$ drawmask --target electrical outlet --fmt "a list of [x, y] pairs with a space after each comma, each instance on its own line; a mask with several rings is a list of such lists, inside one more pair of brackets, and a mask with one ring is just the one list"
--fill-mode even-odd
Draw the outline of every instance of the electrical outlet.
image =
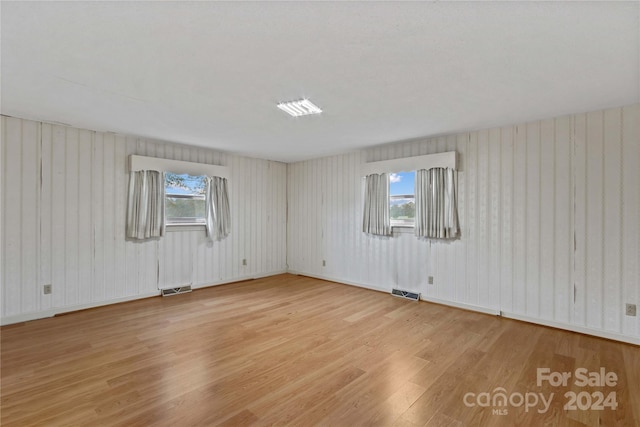
[[52, 286], [51, 284], [47, 284], [43, 286], [43, 293], [46, 294], [51, 294], [52, 292]]
[[245, 266], [247, 265], [247, 260], [245, 259], [242, 260], [242, 265]]
[[434, 280], [433, 276], [428, 276], [428, 283], [429, 285], [433, 285], [434, 284]]
[[625, 309], [625, 314], [629, 316], [636, 316], [636, 305], [634, 304], [626, 304]]
[[322, 266], [325, 267], [326, 265], [326, 260], [323, 260], [322, 262]]

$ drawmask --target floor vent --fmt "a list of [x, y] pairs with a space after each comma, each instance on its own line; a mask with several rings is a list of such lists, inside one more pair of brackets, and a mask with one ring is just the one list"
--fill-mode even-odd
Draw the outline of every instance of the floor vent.
[[418, 301], [420, 298], [420, 294], [418, 293], [403, 290], [397, 289], [393, 288], [395, 289], [392, 289], [391, 295], [398, 297], [409, 299], [414, 301]]
[[188, 286], [185, 286], [173, 288], [162, 289], [161, 291], [163, 297], [175, 295], [185, 293], [191, 292], [192, 290], [191, 285], [186, 285]]

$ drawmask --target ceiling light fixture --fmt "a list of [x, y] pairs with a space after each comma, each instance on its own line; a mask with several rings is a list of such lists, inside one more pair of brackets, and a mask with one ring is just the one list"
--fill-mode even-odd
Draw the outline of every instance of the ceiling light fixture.
[[285, 102], [277, 104], [278, 108], [286, 112], [292, 116], [297, 117], [307, 115], [318, 114], [322, 113], [322, 110], [306, 98], [301, 100]]

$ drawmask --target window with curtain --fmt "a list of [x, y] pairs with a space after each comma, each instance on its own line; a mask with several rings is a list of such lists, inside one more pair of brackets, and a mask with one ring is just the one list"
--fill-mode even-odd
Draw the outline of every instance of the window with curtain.
[[142, 170], [140, 171], [133, 171], [130, 175], [127, 210], [126, 237], [134, 239], [141, 240], [163, 236], [165, 229], [165, 187], [163, 173], [158, 171], [150, 170]]
[[416, 208], [415, 223], [415, 235], [421, 237], [443, 239], [454, 239], [460, 237], [460, 230], [457, 209], [457, 180], [456, 171], [451, 168], [432, 168], [427, 170], [423, 169], [416, 171], [415, 186], [415, 204]]
[[363, 221], [363, 232], [370, 234], [387, 236], [391, 234], [389, 199], [389, 176], [386, 172], [381, 174], [372, 174], [365, 177], [365, 191]]
[[230, 232], [231, 226], [227, 179], [220, 177], [196, 176], [166, 172], [165, 177], [165, 190], [166, 222], [167, 226], [176, 225], [196, 225], [204, 226], [208, 237], [215, 241], [225, 238]]
[[196, 226], [205, 229], [208, 237], [219, 240], [229, 235], [231, 228], [230, 210], [227, 179], [230, 174], [228, 167], [223, 166], [136, 155], [132, 154], [129, 158], [130, 179], [126, 234], [129, 238], [142, 239], [164, 235], [165, 228], [181, 229], [177, 226]]

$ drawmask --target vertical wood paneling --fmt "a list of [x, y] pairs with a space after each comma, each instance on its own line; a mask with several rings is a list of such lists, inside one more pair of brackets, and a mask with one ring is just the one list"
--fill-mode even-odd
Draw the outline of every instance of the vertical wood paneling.
[[[622, 315], [625, 301], [638, 304], [638, 231], [640, 150], [638, 146], [638, 106], [563, 117], [507, 127], [406, 143], [392, 144], [356, 153], [290, 164], [288, 171], [288, 257], [290, 270], [386, 289], [399, 285], [444, 300], [498, 309], [521, 316], [634, 336], [638, 335], [638, 320]], [[452, 150], [459, 152], [459, 213], [463, 238], [448, 244], [417, 239], [412, 234], [400, 233], [391, 238], [372, 237], [361, 232], [362, 188], [358, 158], [374, 161]], [[330, 258], [330, 268], [320, 268], [322, 256]], [[434, 285], [426, 285], [429, 274], [435, 277]]]
[[489, 131], [489, 162], [488, 166], [489, 178], [487, 197], [488, 202], [489, 226], [488, 236], [489, 244], [489, 263], [487, 283], [488, 291], [488, 301], [483, 305], [498, 310], [500, 309], [501, 271], [501, 247], [502, 219], [501, 215], [502, 211], [501, 206], [502, 192], [500, 175], [502, 167], [501, 163], [502, 159], [501, 150], [501, 130], [497, 128]]
[[21, 293], [20, 311], [38, 311], [41, 292], [38, 285], [39, 279], [38, 274], [39, 246], [39, 222], [38, 218], [39, 206], [40, 155], [39, 151], [40, 141], [40, 128], [36, 122], [21, 122], [22, 131], [21, 150], [22, 150], [21, 163], [21, 222], [20, 238], [21, 242], [21, 279], [23, 286]]
[[[623, 308], [625, 303], [640, 303], [640, 221], [638, 221], [638, 212], [640, 212], [640, 104], [623, 108], [622, 121], [622, 197], [623, 201], [622, 212], [622, 295], [620, 303]], [[627, 316], [622, 316], [622, 331], [625, 335], [634, 336], [640, 336], [640, 316], [633, 317]]]
[[540, 137], [540, 122], [526, 124], [525, 128], [526, 136], [526, 156], [527, 160], [526, 179], [526, 262], [526, 314], [535, 317], [539, 317], [540, 305], [540, 288], [539, 284], [540, 276], [540, 213], [541, 209], [540, 202], [541, 191], [540, 184], [540, 166], [541, 144]]
[[586, 326], [600, 329], [603, 325], [603, 316], [602, 303], [604, 296], [603, 282], [604, 274], [603, 266], [604, 232], [604, 205], [603, 201], [604, 195], [604, 159], [605, 155], [603, 142], [604, 122], [604, 112], [587, 113], [586, 124], [586, 214], [586, 227], [588, 231], [586, 237], [586, 262], [587, 268], [586, 285], [587, 311]]
[[513, 230], [514, 170], [513, 169], [514, 164], [513, 160], [514, 156], [514, 142], [513, 127], [506, 127], [501, 129], [500, 140], [501, 146], [501, 220], [499, 226], [501, 231], [500, 252], [500, 292], [500, 299], [499, 304], [502, 309], [509, 312], [513, 312], [513, 258], [514, 260]]
[[[640, 331], [640, 318], [623, 315], [624, 303], [639, 303], [640, 251], [640, 105], [458, 135], [384, 146], [370, 150], [286, 165], [279, 163], [228, 155], [205, 149], [2, 117], [2, 250], [2, 318], [147, 294], [163, 286], [191, 283], [197, 286], [285, 270], [288, 259], [289, 269], [387, 289], [396, 284], [448, 301], [499, 309], [517, 314], [637, 337]], [[127, 181], [126, 156], [132, 153], [231, 166], [232, 233], [226, 240], [210, 243], [201, 231], [171, 232], [161, 239], [147, 242], [129, 242], [124, 239]], [[459, 205], [462, 239], [448, 243], [417, 239], [410, 233], [387, 238], [370, 237], [361, 232], [363, 186], [359, 171], [363, 162], [453, 150], [460, 154]], [[42, 284], [53, 283], [53, 295], [42, 295]], [[436, 283], [428, 286], [426, 276], [433, 275]]]
[[67, 265], [66, 261], [67, 241], [66, 200], [66, 128], [58, 125], [52, 127], [51, 153], [52, 151], [51, 166], [52, 170], [51, 219], [52, 228], [51, 237], [52, 271], [51, 282], [53, 290], [51, 307], [66, 307], [66, 295], [68, 291], [66, 284]]
[[477, 261], [477, 296], [473, 303], [486, 307], [490, 305], [489, 274], [489, 268], [491, 255], [490, 250], [491, 243], [490, 232], [490, 210], [489, 206], [493, 197], [490, 193], [489, 175], [490, 171], [489, 131], [479, 131], [477, 135], [478, 154], [477, 155], [477, 208], [478, 206], [477, 216], [478, 220], [477, 225], [476, 253]]
[[93, 136], [96, 132], [91, 132], [87, 130], [80, 130], [78, 137], [78, 215], [78, 231], [79, 243], [78, 266], [78, 301], [92, 301], [93, 285], [93, 264], [95, 243], [93, 240], [93, 234], [91, 229], [92, 213], [92, 152]]
[[579, 114], [574, 117], [573, 122], [574, 156], [574, 219], [574, 288], [572, 289], [573, 309], [571, 313], [573, 317], [572, 324], [585, 325], [586, 321], [586, 297], [587, 267], [587, 247], [586, 240], [588, 235], [587, 220], [587, 163], [586, 140], [586, 114]]
[[116, 298], [119, 295], [116, 288], [115, 277], [116, 250], [114, 243], [116, 239], [115, 216], [115, 149], [115, 134], [104, 134], [103, 139], [104, 143], [102, 152], [103, 170], [103, 175], [102, 179], [103, 185], [104, 202], [103, 217], [103, 241], [104, 239], [103, 253], [105, 269], [104, 281], [105, 287], [105, 297], [107, 300]]
[[[243, 230], [240, 226], [241, 221], [239, 219], [243, 216], [244, 212], [240, 211], [240, 207], [239, 203], [240, 197], [234, 196], [241, 194], [240, 180], [234, 171], [239, 170], [236, 158], [232, 158], [230, 164], [233, 180], [230, 180], [229, 185], [230, 209], [234, 218], [238, 218], [238, 220], [232, 222], [231, 227], [232, 229], [231, 234], [235, 236], [234, 240], [232, 256], [235, 260], [242, 260], [242, 254], [240, 249]], [[233, 266], [233, 271], [232, 276], [237, 277], [241, 276], [240, 270], [241, 268], [241, 263], [236, 262]]]
[[126, 274], [127, 258], [124, 235], [125, 231], [126, 201], [126, 195], [128, 183], [126, 179], [127, 173], [126, 166], [126, 137], [120, 135], [116, 135], [114, 143], [114, 198], [113, 207], [115, 236], [114, 237], [116, 263], [115, 268], [115, 284], [118, 294], [124, 296], [133, 295], [132, 291], [128, 285]]
[[92, 207], [91, 222], [93, 245], [93, 283], [92, 287], [93, 297], [96, 301], [106, 300], [105, 263], [105, 251], [107, 244], [105, 237], [105, 211], [108, 204], [105, 198], [104, 185], [104, 134], [100, 133], [95, 133], [92, 149], [92, 188], [91, 193]]
[[22, 287], [23, 289], [22, 264], [23, 242], [21, 237], [22, 223], [22, 182], [20, 178], [22, 174], [22, 122], [16, 118], [3, 118], [3, 149], [4, 153], [3, 176], [4, 187], [2, 195], [4, 210], [3, 257], [4, 264], [2, 269], [4, 278], [3, 297], [3, 312], [5, 316], [15, 315], [21, 313]]
[[[38, 285], [52, 284], [52, 196], [53, 192], [52, 183], [53, 174], [52, 165], [52, 143], [53, 133], [52, 126], [48, 124], [43, 124], [41, 132], [40, 179], [41, 183], [40, 188], [40, 212], [39, 217], [40, 239], [39, 244], [40, 252], [39, 263], [40, 277]], [[40, 310], [47, 310], [51, 308], [52, 302], [52, 294], [47, 295], [41, 294], [41, 299]]]
[[[111, 300], [153, 294], [161, 286], [192, 284], [198, 286], [286, 271], [286, 164], [225, 155], [211, 150], [112, 134], [52, 125], [2, 116], [2, 206], [11, 207], [3, 211], [2, 240], [2, 321], [36, 313], [107, 302]], [[230, 165], [232, 172], [230, 186], [232, 213], [232, 234], [223, 241], [211, 243], [205, 238], [203, 230], [170, 232], [161, 239], [139, 242], [125, 240], [125, 221], [128, 181], [127, 156], [132, 153], [177, 159]], [[42, 295], [42, 285], [53, 284], [53, 294]], [[240, 268], [242, 258], [248, 258], [248, 267]]]
[[467, 263], [467, 288], [466, 301], [472, 304], [476, 304], [478, 300], [478, 239], [477, 237], [479, 228], [477, 224], [478, 213], [477, 202], [478, 172], [478, 146], [477, 133], [469, 133], [469, 138], [467, 146], [466, 177], [467, 186], [466, 191], [467, 223], [466, 227], [467, 235], [467, 251], [466, 255]]
[[[460, 222], [460, 229], [463, 236], [458, 243], [454, 247], [453, 255], [454, 259], [455, 281], [455, 290], [451, 301], [465, 301], [467, 276], [466, 247], [466, 195], [465, 191], [466, 185], [466, 174], [465, 170], [466, 160], [467, 134], [460, 134], [455, 136], [455, 146], [450, 148], [458, 153], [458, 218]], [[421, 144], [419, 155], [426, 154], [426, 144]]]
[[622, 109], [612, 109], [604, 112], [603, 125], [604, 186], [603, 191], [604, 212], [603, 225], [604, 242], [603, 265], [603, 298], [601, 302], [603, 306], [603, 329], [611, 331], [620, 331], [622, 316], [619, 309], [621, 294], [620, 284], [622, 280], [621, 276], [622, 242], [622, 163]]
[[6, 125], [6, 121], [4, 116], [0, 116], [0, 198], [0, 278], [0, 319], [3, 318], [5, 311], [4, 305], [5, 281], [4, 267], [6, 263], [5, 232], [5, 213], [4, 195], [7, 190], [5, 184], [6, 180], [4, 174], [6, 167], [5, 158], [6, 160], [6, 137], [5, 133]]
[[568, 116], [556, 120], [555, 127], [555, 146], [554, 159], [555, 165], [554, 178], [554, 186], [555, 199], [552, 204], [555, 208], [554, 221], [555, 225], [554, 242], [555, 247], [554, 260], [554, 308], [553, 319], [567, 324], [570, 320], [571, 305], [570, 300], [573, 294], [572, 280], [573, 260], [573, 225], [572, 221], [573, 205], [573, 190], [571, 120]]
[[527, 186], [527, 139], [526, 126], [520, 125], [514, 128], [515, 134], [514, 159], [514, 201], [513, 208], [514, 234], [514, 255], [513, 292], [512, 296], [514, 313], [524, 315], [527, 313], [526, 307], [527, 297], [526, 289], [527, 257], [526, 251], [527, 247], [527, 208], [526, 204]]
[[[79, 208], [79, 155], [78, 138], [79, 130], [74, 128], [67, 128], [65, 140], [66, 150], [65, 168], [64, 172], [65, 180], [65, 194], [63, 210], [65, 225], [65, 266], [66, 264], [64, 282], [59, 283], [66, 287], [65, 301], [65, 305], [70, 306], [80, 304], [79, 293], [79, 251], [80, 253], [79, 217], [80, 213]], [[58, 199], [57, 203], [62, 202]], [[118, 268], [117, 262], [115, 268]]]
[[[456, 136], [456, 150], [459, 154], [458, 163], [458, 211], [462, 236], [460, 240], [455, 246], [455, 262], [456, 280], [455, 287], [456, 289], [454, 301], [466, 301], [467, 289], [467, 241], [466, 237], [467, 223], [467, 203], [466, 191], [468, 179], [466, 171], [467, 157], [467, 148], [468, 138], [466, 134], [461, 134]], [[426, 143], [420, 145], [425, 148], [421, 149], [420, 155], [426, 154]]]
[[555, 192], [556, 187], [555, 166], [556, 129], [554, 120], [545, 120], [541, 122], [540, 133], [540, 198], [539, 202], [540, 216], [539, 232], [540, 236], [540, 276], [539, 280], [540, 296], [540, 317], [549, 320], [553, 320], [555, 311], [555, 260], [556, 256], [554, 235], [563, 230], [557, 230], [555, 222], [555, 205], [556, 201]]

